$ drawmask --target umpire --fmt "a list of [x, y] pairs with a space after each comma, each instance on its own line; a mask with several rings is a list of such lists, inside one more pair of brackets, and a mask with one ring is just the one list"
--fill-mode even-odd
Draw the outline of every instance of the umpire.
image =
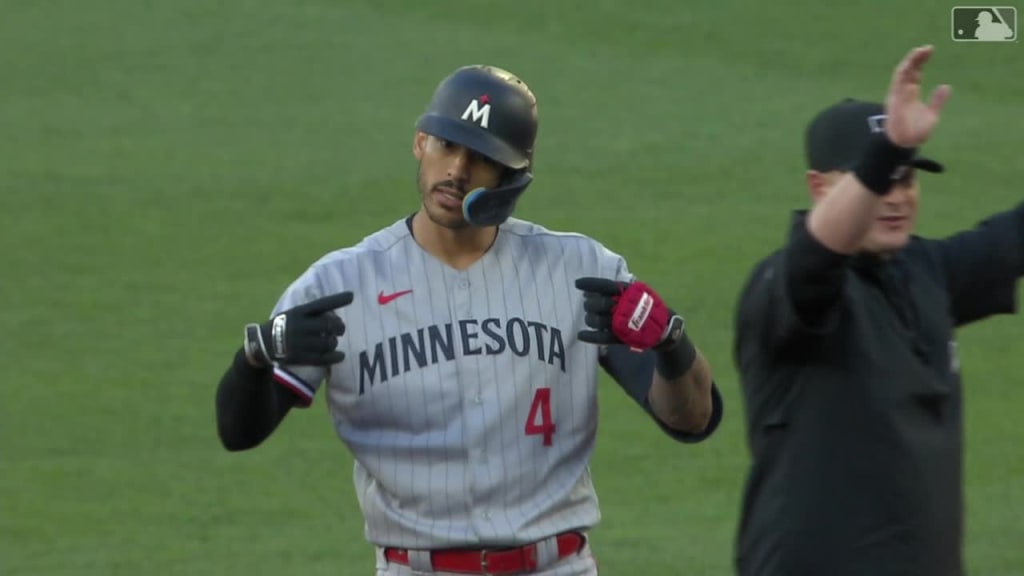
[[927, 103], [920, 101], [920, 75], [932, 47], [914, 48], [895, 69], [884, 105], [845, 100], [819, 113], [807, 127], [808, 186], [813, 209], [795, 212], [785, 245], [755, 266], [737, 306], [735, 356], [742, 382], [747, 440], [752, 459], [744, 490], [735, 561], [740, 576], [963, 576], [962, 422], [961, 389], [954, 329], [992, 315], [1015, 312], [1016, 280], [1024, 274], [1024, 203], [951, 237], [931, 241], [911, 234], [918, 202], [917, 171], [942, 172], [942, 165], [916, 154], [933, 129], [950, 87], [938, 86]]

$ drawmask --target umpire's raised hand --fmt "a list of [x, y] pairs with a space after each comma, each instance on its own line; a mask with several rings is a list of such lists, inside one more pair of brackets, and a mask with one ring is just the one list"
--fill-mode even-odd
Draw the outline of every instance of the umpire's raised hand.
[[341, 362], [345, 356], [337, 347], [337, 339], [345, 333], [345, 324], [332, 310], [349, 305], [353, 300], [353, 292], [346, 291], [309, 302], [281, 312], [263, 324], [248, 324], [245, 328], [244, 350], [249, 362], [255, 366], [265, 367], [275, 362], [291, 365], [303, 365], [324, 366]]
[[899, 146], [910, 148], [919, 146], [926, 141], [939, 120], [939, 114], [952, 89], [949, 85], [940, 85], [933, 90], [926, 104], [920, 99], [922, 72], [924, 65], [933, 53], [933, 46], [927, 45], [914, 48], [905, 56], [893, 71], [885, 102], [886, 115], [885, 132], [890, 141]]

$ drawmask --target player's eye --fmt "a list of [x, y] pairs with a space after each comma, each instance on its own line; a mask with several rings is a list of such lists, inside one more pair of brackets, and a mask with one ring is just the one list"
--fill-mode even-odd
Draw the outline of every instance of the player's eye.
[[469, 158], [472, 163], [486, 166], [495, 168], [499, 168], [500, 166], [497, 162], [490, 158], [482, 154], [475, 152], [470, 152], [470, 156]]

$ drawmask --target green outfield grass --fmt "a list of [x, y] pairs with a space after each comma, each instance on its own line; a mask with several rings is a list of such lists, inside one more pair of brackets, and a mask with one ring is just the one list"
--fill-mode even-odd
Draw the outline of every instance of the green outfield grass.
[[[348, 245], [416, 209], [411, 125], [439, 79], [462, 64], [487, 62], [514, 70], [538, 93], [541, 122], [535, 180], [516, 214], [555, 229], [586, 232], [627, 257], [632, 271], [655, 287], [679, 310], [712, 363], [726, 403], [726, 417], [714, 439], [693, 447], [672, 443], [607, 378], [601, 385], [601, 423], [593, 469], [605, 516], [592, 541], [604, 575], [728, 575], [747, 453], [731, 349], [733, 304], [750, 265], [782, 240], [789, 210], [804, 205], [801, 131], [814, 111], [845, 96], [881, 98], [893, 65], [914, 44], [937, 45], [925, 79], [954, 85], [943, 121], [927, 150], [948, 164], [948, 175], [922, 177], [921, 233], [947, 234], [1022, 199], [1024, 51], [1020, 44], [959, 44], [949, 40], [950, 5], [923, 0], [839, 2], [532, 0], [201, 1], [99, 0], [92, 2], [7, 0], [0, 15], [0, 352], [5, 367], [0, 404], [0, 573], [8, 576], [372, 574], [373, 562], [352, 488], [350, 457], [333, 435], [321, 396], [307, 412], [293, 413], [270, 441], [251, 453], [228, 454], [217, 443], [213, 391], [240, 340], [242, 323], [265, 316], [285, 286], [323, 252]], [[1024, 340], [1024, 318], [1002, 316], [959, 333], [966, 388], [967, 559], [972, 575], [1024, 575]]]

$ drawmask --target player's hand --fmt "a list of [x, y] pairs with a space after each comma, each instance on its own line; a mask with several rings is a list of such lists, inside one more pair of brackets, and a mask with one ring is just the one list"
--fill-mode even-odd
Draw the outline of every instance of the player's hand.
[[634, 349], [643, 350], [656, 347], [680, 336], [683, 328], [682, 318], [672, 314], [655, 291], [643, 283], [636, 281], [628, 283], [593, 277], [576, 279], [575, 286], [584, 292], [585, 323], [592, 329], [578, 332], [578, 340], [601, 345], [624, 344]]
[[934, 48], [930, 45], [915, 48], [909, 52], [894, 70], [885, 102], [887, 116], [885, 126], [886, 136], [896, 145], [908, 148], [915, 148], [927, 140], [939, 119], [939, 113], [951, 90], [950, 85], [941, 85], [934, 89], [927, 103], [920, 101], [922, 69], [930, 57]]
[[263, 324], [250, 324], [246, 326], [244, 349], [249, 362], [257, 366], [265, 367], [275, 362], [290, 365], [303, 365], [324, 366], [341, 362], [345, 356], [343, 352], [337, 349], [337, 339], [345, 333], [345, 324], [332, 310], [349, 305], [353, 300], [353, 292], [347, 291], [318, 299], [281, 312]]

